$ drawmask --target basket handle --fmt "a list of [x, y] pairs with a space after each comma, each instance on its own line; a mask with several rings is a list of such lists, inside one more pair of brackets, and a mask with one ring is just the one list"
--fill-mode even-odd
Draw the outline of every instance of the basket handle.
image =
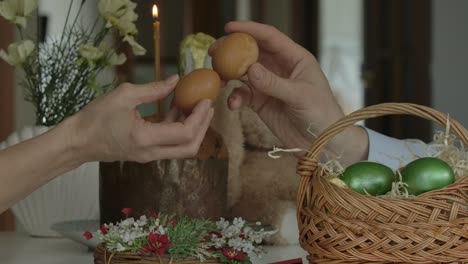
[[381, 104], [373, 105], [356, 111], [342, 118], [322, 132], [319, 137], [312, 146], [306, 156], [309, 158], [317, 158], [320, 153], [328, 141], [342, 131], [347, 127], [352, 125], [359, 121], [371, 118], [387, 115], [412, 115], [424, 118], [428, 120], [436, 122], [444, 127], [448, 119], [449, 119], [451, 131], [466, 145], [468, 145], [468, 132], [459, 122], [451, 118], [447, 115], [430, 107], [409, 103], [383, 103]]
[[348, 127], [355, 124], [356, 122], [371, 118], [387, 115], [412, 115], [427, 119], [436, 122], [442, 126], [446, 125], [447, 120], [449, 120], [451, 131], [462, 141], [464, 145], [468, 145], [468, 131], [457, 121], [448, 117], [448, 115], [429, 107], [410, 103], [383, 103], [366, 107], [356, 111], [343, 117], [323, 131], [311, 147], [309, 152], [299, 161], [297, 168], [297, 173], [301, 177], [299, 190], [297, 204], [301, 205], [306, 194], [306, 187], [310, 182], [313, 172], [318, 166], [319, 155], [329, 140]]

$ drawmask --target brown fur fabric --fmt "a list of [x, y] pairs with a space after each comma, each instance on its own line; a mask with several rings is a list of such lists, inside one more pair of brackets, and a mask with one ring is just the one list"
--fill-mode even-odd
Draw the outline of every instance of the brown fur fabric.
[[247, 146], [259, 149], [270, 150], [274, 147], [282, 147], [282, 144], [279, 139], [275, 136], [258, 116], [254, 111], [249, 108], [244, 107], [240, 111], [240, 121], [242, 125], [243, 133], [245, 138], [245, 142]]
[[[230, 111], [227, 106], [227, 99], [233, 88], [240, 86], [239, 81], [231, 81], [223, 89], [220, 97], [215, 104], [215, 115], [211, 127], [221, 135], [228, 149], [229, 157], [228, 198], [229, 217], [241, 216], [247, 220], [255, 222], [259, 221], [266, 225], [270, 225], [276, 230], [282, 230], [284, 213], [288, 210], [295, 210], [295, 202], [299, 179], [296, 176], [295, 171], [297, 160], [293, 155], [285, 153], [280, 159], [271, 159], [266, 153], [275, 146], [281, 147], [281, 143], [271, 132], [259, 117], [252, 110], [245, 108], [239, 111]], [[269, 241], [277, 245], [290, 243], [285, 240], [279, 232]], [[289, 224], [296, 225], [296, 223], [288, 223]], [[247, 149], [243, 145], [248, 145]]]
[[[289, 154], [282, 155], [281, 159], [271, 159], [265, 151], [257, 151], [246, 151], [245, 158], [240, 170], [240, 178], [242, 189], [240, 198], [230, 210], [230, 217], [241, 216], [249, 221], [259, 221], [265, 224], [271, 225], [273, 229], [280, 230], [284, 228], [282, 220], [288, 208], [295, 208], [296, 197], [299, 180], [296, 174], [296, 169], [297, 160], [293, 155]], [[269, 242], [279, 245], [288, 243], [278, 232]], [[294, 225], [295, 223], [287, 223]]]
[[240, 167], [244, 159], [244, 139], [238, 111], [232, 111], [228, 109], [227, 103], [227, 99], [233, 88], [237, 87], [235, 82], [230, 82], [224, 87], [222, 89], [220, 96], [214, 105], [215, 113], [211, 125], [212, 128], [221, 135], [228, 150], [229, 160], [228, 191], [228, 207], [230, 207], [240, 198], [241, 192], [241, 182], [239, 179], [240, 171]]

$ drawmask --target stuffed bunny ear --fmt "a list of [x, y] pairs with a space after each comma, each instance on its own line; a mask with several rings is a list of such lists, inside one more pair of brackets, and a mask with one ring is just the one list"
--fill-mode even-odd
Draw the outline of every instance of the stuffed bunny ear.
[[212, 59], [210, 55], [208, 55], [205, 57], [204, 64], [204, 68], [212, 69]]
[[[186, 75], [196, 69], [194, 59], [191, 51], [190, 48], [185, 48], [184, 50], [185, 66], [183, 74]], [[211, 56], [207, 55], [204, 60], [203, 68], [212, 69], [212, 60]]]
[[193, 56], [191, 51], [190, 48], [185, 48], [184, 51], [185, 66], [183, 74], [184, 76], [188, 74], [194, 70], [195, 70], [195, 64]]

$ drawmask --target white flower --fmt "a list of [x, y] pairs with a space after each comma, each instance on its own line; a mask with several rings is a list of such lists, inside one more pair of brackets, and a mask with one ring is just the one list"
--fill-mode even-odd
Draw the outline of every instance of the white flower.
[[125, 247], [123, 247], [121, 243], [117, 243], [116, 250], [119, 252], [125, 251]]
[[130, 241], [131, 240], [131, 236], [129, 232], [125, 232], [121, 237], [123, 241], [124, 242], [126, 243]]
[[38, 4], [37, 0], [5, 0], [0, 3], [0, 15], [10, 22], [18, 25], [24, 28], [26, 27], [26, 18], [37, 8]]
[[165, 234], [166, 232], [166, 231], [162, 225], [158, 226], [158, 228], [157, 233], [161, 235]]
[[226, 242], [224, 237], [219, 237], [215, 234], [212, 234], [210, 239], [213, 244], [215, 248], [221, 248], [225, 247]]
[[243, 219], [239, 217], [240, 218], [235, 217], [237, 218], [234, 218], [233, 223], [233, 225], [239, 228], [240, 229], [244, 226], [245, 222], [245, 220], [243, 220]]
[[0, 58], [1, 58], [11, 65], [17, 66], [23, 64], [26, 60], [32, 53], [34, 51], [35, 47], [34, 43], [30, 40], [25, 40], [19, 42], [10, 44], [8, 47], [8, 53], [3, 50], [0, 50]]
[[228, 246], [234, 248], [235, 250], [240, 251], [242, 250], [243, 242], [242, 238], [238, 237], [234, 238], [233, 238], [228, 241]]
[[135, 221], [134, 222], [134, 218], [128, 218], [124, 220], [123, 220], [120, 225], [123, 227], [133, 226], [131, 225], [133, 225]]
[[242, 251], [250, 255], [250, 254], [254, 253], [256, 248], [255, 247], [252, 242], [247, 242], [242, 245]]
[[138, 221], [137, 222], [138, 226], [145, 226], [147, 223], [147, 219], [145, 215], [142, 215]]
[[220, 218], [220, 220], [216, 222], [216, 227], [217, 225], [218, 230], [222, 230], [226, 229], [229, 225], [229, 222], [224, 219], [225, 218]]
[[123, 39], [125, 41], [131, 46], [132, 50], [135, 55], [144, 55], [146, 52], [146, 50], [140, 45], [135, 41], [134, 37], [130, 35], [126, 35]]
[[138, 32], [134, 23], [138, 17], [134, 10], [136, 8], [136, 4], [129, 0], [99, 0], [98, 7], [99, 12], [101, 16], [105, 19], [107, 28], [116, 27], [120, 32], [122, 36], [130, 35], [134, 35]]
[[89, 61], [96, 61], [103, 57], [104, 53], [100, 48], [87, 44], [81, 46], [78, 51], [79, 55]]

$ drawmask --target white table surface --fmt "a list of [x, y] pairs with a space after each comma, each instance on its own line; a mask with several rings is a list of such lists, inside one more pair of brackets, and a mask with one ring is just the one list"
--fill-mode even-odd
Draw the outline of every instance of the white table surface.
[[[29, 264], [31, 263], [38, 264], [93, 264], [93, 254], [87, 247], [67, 239], [61, 238], [35, 238], [22, 233], [10, 232], [0, 232], [0, 264]], [[261, 259], [253, 259], [253, 264], [261, 264], [290, 259], [303, 258], [303, 263], [307, 263], [305, 251], [297, 245], [282, 247], [265, 247], [269, 253]]]

